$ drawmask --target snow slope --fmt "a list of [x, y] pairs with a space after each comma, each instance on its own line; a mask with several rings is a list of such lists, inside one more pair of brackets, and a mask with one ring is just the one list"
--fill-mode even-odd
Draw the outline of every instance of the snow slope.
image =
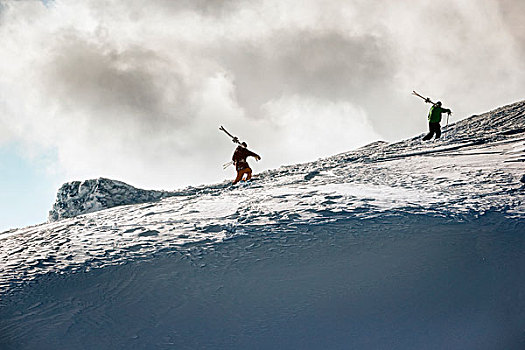
[[[525, 222], [525, 100], [451, 125], [440, 140], [422, 144], [420, 136], [394, 144], [377, 142], [357, 150], [309, 163], [289, 166], [259, 174], [253, 183], [232, 187], [228, 183], [190, 188], [168, 193], [140, 192], [128, 185], [104, 179], [105, 195], [90, 185], [88, 191], [60, 191], [50, 219], [64, 219], [0, 234], [0, 349], [195, 349], [200, 348], [249, 349], [521, 349], [525, 348]], [[114, 189], [124, 187], [120, 198], [117, 202]]]

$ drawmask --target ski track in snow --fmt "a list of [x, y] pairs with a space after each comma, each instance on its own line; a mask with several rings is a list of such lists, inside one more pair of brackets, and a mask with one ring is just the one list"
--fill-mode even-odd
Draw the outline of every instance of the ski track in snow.
[[[66, 273], [117, 264], [154, 255], [163, 251], [184, 250], [196, 244], [204, 247], [233, 238], [257, 227], [279, 238], [300, 224], [317, 225], [351, 217], [370, 218], [388, 214], [408, 213], [460, 218], [464, 215], [481, 215], [491, 210], [504, 211], [507, 216], [522, 218], [525, 212], [524, 195], [525, 128], [524, 101], [477, 117], [472, 117], [449, 127], [441, 140], [422, 143], [419, 137], [394, 144], [375, 143], [358, 150], [309, 163], [289, 166], [260, 174], [253, 183], [231, 187], [229, 183], [182, 190], [175, 196], [156, 202], [122, 206], [59, 221], [0, 233], [0, 291], [5, 292], [17, 284], [27, 282], [44, 273]], [[498, 126], [498, 119], [506, 118], [502, 126]]]

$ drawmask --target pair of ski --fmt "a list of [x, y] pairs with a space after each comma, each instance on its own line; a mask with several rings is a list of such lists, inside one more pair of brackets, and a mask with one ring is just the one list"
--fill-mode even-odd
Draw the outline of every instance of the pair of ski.
[[221, 125], [218, 129], [224, 132], [231, 138], [233, 142], [239, 144], [239, 145], [241, 144], [238, 138], [239, 137], [234, 136], [230, 133]]
[[412, 95], [414, 95], [423, 99], [426, 103], [430, 103], [434, 105], [435, 105], [437, 104], [433, 102], [429, 99], [431, 98], [426, 97], [426, 98], [415, 91], [414, 92], [413, 90]]
[[[241, 145], [240, 141], [239, 141], [238, 137], [234, 136], [230, 133], [221, 125], [218, 129], [224, 132], [231, 138], [234, 143]], [[223, 169], [225, 169], [229, 167], [229, 166], [233, 164], [233, 161], [231, 161], [224, 164], [223, 165]]]

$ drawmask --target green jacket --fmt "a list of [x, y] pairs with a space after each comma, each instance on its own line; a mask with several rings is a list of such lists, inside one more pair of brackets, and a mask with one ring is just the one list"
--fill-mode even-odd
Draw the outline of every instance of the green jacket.
[[441, 114], [444, 113], [451, 113], [450, 109], [443, 108], [437, 105], [433, 105], [430, 110], [428, 116], [428, 121], [431, 123], [439, 123], [441, 120]]

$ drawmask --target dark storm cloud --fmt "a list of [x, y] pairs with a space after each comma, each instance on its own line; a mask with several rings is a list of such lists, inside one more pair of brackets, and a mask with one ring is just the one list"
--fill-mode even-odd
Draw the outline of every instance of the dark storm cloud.
[[235, 78], [236, 92], [239, 104], [247, 110], [250, 116], [261, 117], [260, 107], [273, 99], [277, 99], [284, 95], [298, 94], [332, 100], [359, 101], [382, 85], [388, 84], [395, 71], [386, 42], [370, 35], [346, 37], [338, 33], [319, 33], [303, 31], [297, 32], [276, 33], [264, 43], [236, 43], [226, 49], [222, 48], [216, 55], [221, 58], [221, 64], [232, 73]]
[[92, 41], [75, 34], [67, 33], [53, 47], [43, 70], [49, 96], [57, 101], [66, 112], [82, 109], [90, 111], [89, 116], [96, 123], [104, 123], [106, 127], [114, 127], [120, 130], [124, 127], [133, 129], [139, 132], [161, 132], [167, 128], [180, 126], [189, 122], [188, 92], [190, 88], [182, 74], [178, 73], [176, 65], [162, 58], [159, 53], [136, 46], [118, 49], [108, 44]]

